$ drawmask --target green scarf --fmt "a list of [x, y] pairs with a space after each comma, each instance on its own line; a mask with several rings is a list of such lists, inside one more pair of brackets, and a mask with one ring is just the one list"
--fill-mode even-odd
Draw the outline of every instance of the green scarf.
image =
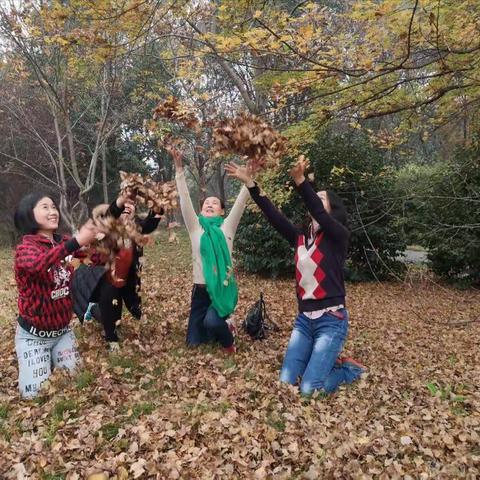
[[204, 231], [200, 240], [200, 250], [207, 291], [211, 299], [213, 308], [215, 309], [220, 317], [225, 317], [231, 314], [234, 310], [238, 300], [238, 291], [236, 282], [234, 277], [231, 257], [223, 231], [220, 228], [224, 221], [223, 217], [206, 217], [199, 215], [199, 222]]

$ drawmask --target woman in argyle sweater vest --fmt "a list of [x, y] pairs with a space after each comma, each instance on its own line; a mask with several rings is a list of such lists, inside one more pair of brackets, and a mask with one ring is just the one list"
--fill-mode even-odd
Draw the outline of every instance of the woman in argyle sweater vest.
[[308, 233], [293, 225], [269, 200], [252, 179], [248, 170], [233, 163], [225, 167], [230, 176], [239, 179], [248, 187], [251, 196], [271, 224], [290, 244], [295, 250], [296, 280], [296, 290], [299, 314], [296, 319], [280, 373], [281, 381], [291, 384], [299, 383], [302, 394], [310, 394], [317, 390], [322, 390], [329, 393], [335, 391], [341, 383], [350, 383], [359, 378], [364, 369], [362, 365], [350, 358], [338, 358], [348, 334], [348, 312], [345, 307], [345, 290], [343, 272], [349, 237], [349, 232], [346, 226], [346, 212], [340, 199], [332, 192], [322, 191], [317, 194], [304, 177], [305, 162], [300, 160], [290, 172], [311, 217]]

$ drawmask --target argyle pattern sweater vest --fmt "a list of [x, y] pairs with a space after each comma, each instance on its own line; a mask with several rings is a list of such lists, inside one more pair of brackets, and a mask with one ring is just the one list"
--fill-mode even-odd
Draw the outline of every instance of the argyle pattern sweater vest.
[[322, 287], [322, 283], [326, 275], [321, 266], [321, 262], [324, 256], [319, 247], [324, 234], [319, 234], [308, 248], [305, 243], [305, 235], [298, 235], [297, 247], [295, 257], [297, 295], [300, 300], [320, 300], [326, 297], [326, 290]]
[[299, 312], [310, 312], [345, 303], [344, 268], [349, 235], [347, 228], [326, 212], [320, 199], [308, 182], [304, 182], [297, 188], [308, 210], [320, 227], [311, 244], [307, 244], [304, 230], [292, 224], [272, 203], [257, 185], [248, 189], [252, 198], [262, 211], [270, 223], [290, 244], [295, 249], [296, 289]]

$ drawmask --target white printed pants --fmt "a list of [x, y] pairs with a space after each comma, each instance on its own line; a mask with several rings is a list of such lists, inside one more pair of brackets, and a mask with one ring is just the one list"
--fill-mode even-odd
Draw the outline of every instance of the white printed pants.
[[77, 349], [75, 336], [72, 330], [67, 331], [60, 336], [55, 338], [41, 338], [31, 334], [18, 325], [15, 338], [15, 344], [19, 367], [19, 386], [20, 394], [25, 398], [31, 398], [37, 395], [41, 385], [51, 375], [52, 368], [66, 368], [73, 371], [80, 361], [80, 356]]

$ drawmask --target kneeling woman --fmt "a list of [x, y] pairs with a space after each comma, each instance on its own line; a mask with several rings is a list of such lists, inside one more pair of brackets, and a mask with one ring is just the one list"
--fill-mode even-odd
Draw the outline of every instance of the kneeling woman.
[[67, 257], [95, 239], [96, 231], [91, 222], [85, 224], [73, 238], [56, 234], [60, 219], [60, 215], [55, 203], [49, 196], [42, 194], [29, 194], [21, 200], [16, 210], [14, 219], [16, 228], [24, 235], [15, 252], [15, 274], [18, 291], [18, 305], [19, 313], [15, 341], [16, 350], [19, 366], [19, 387], [21, 395], [28, 398], [37, 395], [41, 385], [51, 374], [52, 366], [73, 370], [79, 361], [74, 334], [69, 325], [73, 313], [70, 292], [70, 281], [73, 268], [67, 261]]
[[249, 196], [247, 188], [242, 188], [228, 216], [224, 219], [224, 206], [218, 197], [209, 197], [204, 200], [200, 214], [196, 215], [187, 187], [181, 154], [176, 148], [170, 146], [169, 150], [174, 159], [176, 171], [176, 180], [182, 214], [190, 239], [192, 247], [193, 279], [194, 284], [192, 292], [191, 303], [187, 334], [187, 345], [195, 346], [217, 340], [228, 354], [235, 353], [234, 334], [235, 326], [228, 322], [228, 316], [234, 312], [238, 298], [238, 292], [234, 275], [231, 255], [235, 233]]
[[295, 250], [297, 296], [299, 311], [287, 349], [280, 375], [280, 380], [290, 384], [297, 384], [300, 378], [300, 389], [303, 394], [310, 394], [317, 390], [333, 393], [341, 383], [351, 383], [359, 377], [363, 370], [362, 365], [350, 358], [338, 358], [347, 336], [348, 328], [348, 313], [345, 307], [345, 291], [343, 273], [349, 236], [346, 211], [341, 201], [333, 192], [322, 191], [317, 194], [304, 177], [305, 164], [302, 160], [290, 172], [311, 217], [311, 222], [306, 233], [292, 224], [270, 201], [260, 190], [251, 177], [247, 169], [232, 163], [225, 168], [230, 176], [239, 179], [247, 186], [252, 197], [272, 225], [290, 244]]
[[[101, 255], [95, 254], [92, 259], [93, 263], [90, 267], [80, 268], [75, 272], [73, 283], [73, 293], [76, 301], [74, 307], [78, 317], [84, 319], [92, 304], [88, 302], [98, 302], [99, 316], [97, 311], [96, 317], [103, 324], [108, 351], [119, 351], [119, 339], [116, 326], [122, 315], [123, 301], [133, 317], [139, 320], [142, 314], [141, 298], [139, 293], [141, 285], [140, 274], [142, 265], [140, 260], [143, 256], [143, 247], [128, 238], [124, 238], [122, 247], [117, 255], [111, 270], [105, 271], [105, 258]], [[121, 195], [110, 205], [106, 204], [98, 205], [92, 212], [92, 218], [110, 216], [118, 219], [123, 223], [129, 223], [137, 225], [139, 232], [146, 235], [154, 231], [158, 226], [161, 216], [150, 211], [148, 215], [142, 219], [135, 215], [136, 209], [132, 199]]]

